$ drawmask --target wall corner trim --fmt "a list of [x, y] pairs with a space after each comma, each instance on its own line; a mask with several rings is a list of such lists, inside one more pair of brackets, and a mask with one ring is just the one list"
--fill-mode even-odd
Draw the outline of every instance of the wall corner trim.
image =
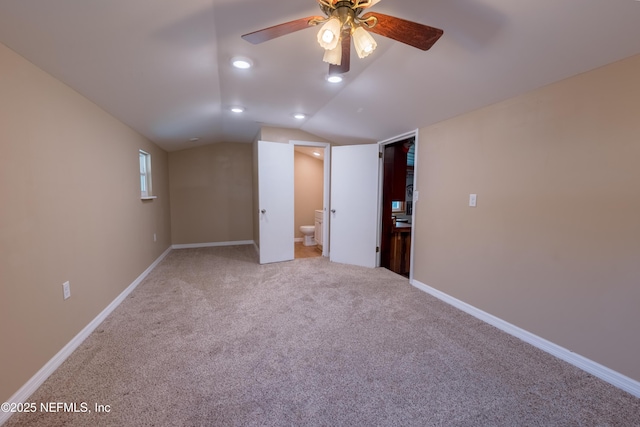
[[[173, 249], [169, 246], [162, 254], [121, 293], [100, 313], [88, 324], [68, 343], [55, 355], [31, 378], [11, 397], [6, 401], [14, 403], [22, 403], [28, 400], [29, 398], [44, 382], [82, 343], [106, 318], [144, 279], [166, 256]], [[4, 424], [10, 417], [13, 413], [0, 411], [0, 426]]]
[[560, 346], [477, 308], [416, 280], [410, 283], [415, 287], [495, 327], [583, 370], [635, 396], [640, 398], [640, 382], [626, 376], [609, 368]]

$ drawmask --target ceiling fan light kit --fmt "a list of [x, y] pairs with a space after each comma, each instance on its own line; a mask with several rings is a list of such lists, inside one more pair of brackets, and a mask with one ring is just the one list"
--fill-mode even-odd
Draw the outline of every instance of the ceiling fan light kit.
[[319, 31], [317, 36], [318, 42], [320, 46], [327, 50], [332, 50], [337, 46], [340, 39], [340, 36], [342, 25], [339, 19], [335, 17], [332, 17], [326, 21]]
[[335, 48], [328, 50], [330, 49], [326, 49], [323, 57], [323, 61], [335, 65], [340, 65], [342, 57], [342, 47], [340, 43], [338, 43]]
[[243, 35], [242, 38], [254, 44], [258, 44], [311, 26], [322, 25], [317, 35], [318, 44], [326, 50], [322, 60], [330, 64], [329, 75], [345, 74], [350, 68], [350, 47], [352, 38], [358, 58], [364, 58], [371, 54], [377, 47], [377, 43], [368, 31], [409, 45], [427, 51], [442, 36], [443, 30], [395, 17], [372, 12], [362, 15], [363, 11], [378, 3], [381, 0], [317, 0], [325, 16], [310, 16], [270, 27]]
[[359, 58], [364, 58], [373, 52], [377, 46], [375, 39], [366, 31], [361, 27], [357, 27], [353, 32], [352, 36], [356, 52]]

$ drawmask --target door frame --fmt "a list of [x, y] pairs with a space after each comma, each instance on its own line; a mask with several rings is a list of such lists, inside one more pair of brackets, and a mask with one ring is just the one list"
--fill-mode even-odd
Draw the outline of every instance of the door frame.
[[330, 201], [330, 184], [331, 150], [331, 144], [323, 142], [316, 142], [297, 140], [290, 140], [289, 143], [295, 146], [306, 146], [322, 148], [324, 157], [323, 162], [323, 234], [322, 256], [328, 257], [330, 245], [329, 238], [329, 232], [328, 209]]
[[[417, 187], [418, 167], [417, 169], [419, 142], [419, 129], [407, 132], [391, 138], [377, 142], [381, 147], [413, 137], [415, 138], [414, 164], [413, 193], [413, 197], [411, 221], [412, 225], [411, 232], [410, 263], [409, 280], [410, 284], [413, 280], [414, 266], [415, 225], [416, 227], [416, 212], [418, 197]], [[377, 244], [380, 248], [382, 237], [382, 210], [379, 205], [378, 214]], [[379, 197], [380, 203], [382, 203], [384, 174], [380, 172], [379, 181]], [[377, 253], [376, 265], [379, 267], [381, 264], [381, 252]], [[383, 154], [384, 156], [384, 150], [381, 150]]]

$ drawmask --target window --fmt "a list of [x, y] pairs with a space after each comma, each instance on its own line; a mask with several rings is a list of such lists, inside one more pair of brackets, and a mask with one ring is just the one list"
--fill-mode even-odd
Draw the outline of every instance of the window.
[[152, 187], [151, 164], [151, 155], [145, 151], [139, 150], [140, 178], [141, 198], [152, 198]]
[[399, 201], [392, 201], [392, 211], [393, 213], [402, 212], [404, 213], [405, 209], [405, 202]]

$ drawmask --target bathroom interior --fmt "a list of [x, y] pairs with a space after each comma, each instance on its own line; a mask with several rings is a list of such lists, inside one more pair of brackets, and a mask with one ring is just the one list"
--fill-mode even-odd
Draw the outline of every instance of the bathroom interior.
[[305, 258], [322, 256], [323, 199], [324, 195], [324, 149], [319, 147], [297, 145], [294, 150], [294, 212], [295, 247], [294, 254], [295, 258]]

